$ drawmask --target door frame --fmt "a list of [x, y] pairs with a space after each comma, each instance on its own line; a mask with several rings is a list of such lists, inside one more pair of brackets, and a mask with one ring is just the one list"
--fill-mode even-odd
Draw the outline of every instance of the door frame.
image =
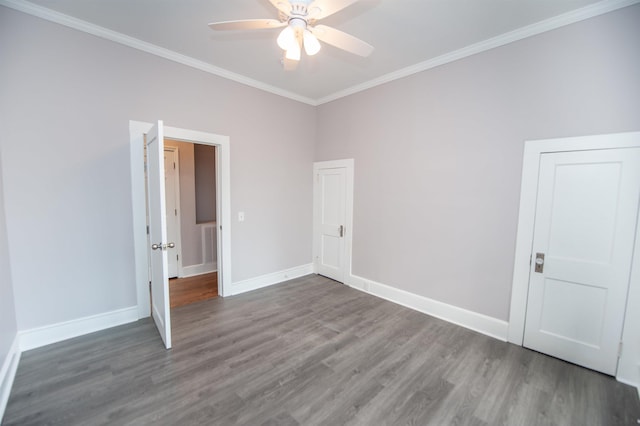
[[[515, 251], [508, 334], [508, 341], [521, 346], [523, 342], [532, 249], [537, 194], [539, 163], [542, 154], [571, 151], [631, 148], [640, 147], [640, 132], [623, 133], [554, 139], [525, 141], [523, 163], [518, 224]], [[640, 359], [632, 359], [640, 356], [640, 347], [633, 336], [640, 335], [640, 312], [626, 308], [622, 340], [625, 347], [631, 346], [619, 360], [617, 377], [619, 381], [632, 382], [636, 387], [640, 377], [637, 366], [625, 368], [625, 377], [621, 377], [623, 363], [637, 364]], [[640, 226], [636, 225], [636, 234], [627, 302], [627, 306], [640, 306]], [[629, 359], [623, 359], [627, 354]]]
[[320, 225], [319, 218], [317, 214], [318, 184], [317, 174], [320, 169], [339, 168], [346, 168], [345, 197], [345, 248], [342, 261], [344, 266], [343, 284], [350, 284], [352, 273], [352, 254], [353, 228], [354, 174], [354, 159], [342, 159], [338, 160], [315, 162], [313, 164], [313, 228], [312, 245], [313, 267], [314, 273], [317, 273], [317, 258], [319, 255], [319, 233]]
[[177, 263], [177, 278], [183, 277], [182, 258], [181, 224], [181, 216], [180, 193], [180, 163], [179, 165], [180, 158], [179, 147], [169, 146], [165, 144], [164, 149], [166, 151], [172, 151], [175, 156], [175, 180], [176, 178], [175, 192], [174, 196], [178, 205], [176, 217], [177, 225], [175, 246], [175, 252], [178, 256]]
[[[230, 162], [230, 140], [228, 136], [168, 126], [164, 126], [164, 134], [165, 138], [186, 142], [213, 146], [217, 147], [216, 164], [216, 194], [218, 278], [218, 291], [220, 296], [224, 297], [231, 294], [231, 267], [232, 263], [231, 252], [231, 211]], [[147, 227], [146, 215], [144, 169], [144, 135], [153, 127], [152, 123], [129, 120], [130, 147], [130, 162], [133, 230], [135, 279], [138, 313], [138, 319], [148, 317], [150, 313], [148, 260]]]

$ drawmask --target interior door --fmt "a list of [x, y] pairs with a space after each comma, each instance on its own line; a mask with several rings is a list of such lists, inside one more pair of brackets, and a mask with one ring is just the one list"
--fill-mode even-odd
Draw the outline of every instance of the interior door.
[[321, 168], [316, 171], [316, 178], [314, 190], [315, 220], [315, 260], [316, 272], [343, 283], [345, 266], [344, 262], [346, 222], [346, 168], [342, 167], [335, 168]]
[[532, 256], [525, 327], [524, 346], [611, 375], [616, 371], [629, 282], [640, 193], [640, 148], [629, 148], [541, 154]]
[[[165, 148], [164, 153], [165, 191], [167, 229], [167, 240], [179, 245], [178, 230], [179, 225], [178, 220], [178, 181], [179, 183], [177, 163], [178, 159], [177, 151]], [[174, 249], [169, 251], [168, 256], [168, 277], [173, 278], [178, 276], [178, 260], [177, 256], [178, 248], [174, 246]]]
[[164, 159], [164, 141], [162, 120], [158, 122], [146, 135], [147, 153], [148, 200], [149, 206], [149, 233], [151, 245], [150, 258], [151, 305], [152, 316], [164, 343], [167, 349], [171, 348], [171, 328], [168, 277], [167, 269], [168, 267], [167, 250], [171, 247], [167, 244], [166, 227]]

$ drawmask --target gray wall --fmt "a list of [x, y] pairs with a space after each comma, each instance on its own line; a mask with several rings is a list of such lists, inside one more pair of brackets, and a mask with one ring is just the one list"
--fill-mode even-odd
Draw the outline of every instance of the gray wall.
[[508, 319], [524, 140], [620, 132], [640, 130], [640, 6], [633, 6], [480, 54], [320, 106], [317, 113], [318, 138], [316, 160], [355, 158], [355, 188], [353, 262], [353, 274], [499, 319]]
[[[233, 218], [238, 210], [246, 211], [246, 222], [231, 222], [232, 240], [233, 282], [311, 262], [312, 190], [311, 170], [314, 153], [315, 112], [313, 108], [132, 49], [0, 6], [0, 117], [1, 121], [0, 146], [4, 162], [6, 224], [7, 228], [19, 331], [136, 305], [129, 162], [129, 120], [147, 121], [164, 120], [167, 125], [231, 136], [231, 208]], [[291, 117], [290, 132], [281, 133], [281, 116]]]
[[206, 145], [196, 144], [194, 148], [195, 174], [196, 212], [196, 222], [201, 223], [212, 222], [216, 220], [216, 181], [215, 158], [215, 147]]
[[[17, 325], [16, 321], [13, 289], [9, 256], [7, 232], [5, 221], [5, 209], [3, 191], [3, 178], [2, 159], [0, 154], [0, 367], [4, 365], [12, 345], [17, 335]], [[4, 377], [0, 377], [0, 382], [3, 378]]]

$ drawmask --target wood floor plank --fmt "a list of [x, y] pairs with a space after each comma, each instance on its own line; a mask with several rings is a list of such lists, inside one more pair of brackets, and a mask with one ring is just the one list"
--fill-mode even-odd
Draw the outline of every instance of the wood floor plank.
[[185, 278], [174, 278], [169, 280], [170, 307], [172, 308], [187, 305], [201, 301], [210, 299], [218, 296], [218, 276], [217, 272], [213, 272]]
[[510, 344], [474, 332], [360, 292], [320, 276], [311, 275], [246, 294], [203, 301], [172, 309], [173, 349], [166, 352], [151, 320], [147, 319], [23, 353], [3, 422], [7, 425], [177, 425], [397, 425], [632, 425], [640, 416], [640, 403], [635, 389], [617, 382], [613, 378]]

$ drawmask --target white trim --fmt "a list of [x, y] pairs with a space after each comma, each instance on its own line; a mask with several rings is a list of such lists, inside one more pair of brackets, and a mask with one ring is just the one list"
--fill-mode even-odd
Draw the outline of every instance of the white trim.
[[[538, 170], [541, 153], [604, 149], [615, 149], [640, 147], [640, 132], [625, 133], [542, 140], [526, 141], [524, 150], [519, 215], [516, 242], [508, 334], [508, 341], [518, 345], [523, 344], [528, 287], [529, 281], [531, 248], [533, 243], [533, 231], [535, 223], [535, 208], [537, 193]], [[636, 239], [622, 339], [624, 349], [618, 365], [617, 380], [637, 386], [640, 382], [640, 344], [637, 340], [637, 336], [640, 331], [640, 322], [637, 318], [640, 313], [637, 308], [640, 304], [640, 225], [636, 231]]]
[[138, 311], [136, 306], [125, 308], [103, 313], [54, 324], [22, 331], [18, 332], [21, 352], [37, 348], [54, 343], [124, 324], [136, 321], [138, 320]]
[[231, 294], [235, 295], [273, 285], [313, 273], [313, 264], [306, 264], [295, 267], [244, 280], [232, 284]]
[[318, 252], [320, 245], [319, 239], [320, 235], [320, 225], [317, 208], [318, 198], [318, 183], [316, 176], [320, 169], [341, 168], [346, 168], [345, 219], [345, 247], [342, 262], [344, 266], [343, 276], [345, 281], [351, 276], [352, 258], [353, 222], [354, 186], [355, 163], [354, 159], [339, 159], [341, 160], [322, 161], [313, 163], [314, 184], [313, 189], [314, 192], [313, 197], [314, 202], [313, 211], [313, 222], [312, 249], [313, 271], [317, 272], [316, 260], [320, 254]]
[[417, 311], [443, 320], [469, 329], [502, 341], [506, 341], [508, 324], [507, 322], [432, 299], [399, 289], [364, 278], [352, 274], [347, 284], [351, 287], [381, 298]]
[[185, 278], [205, 274], [215, 272], [217, 271], [217, 265], [214, 261], [213, 263], [205, 263], [187, 266], [183, 267], [182, 272], [183, 272], [180, 278]]
[[[223, 224], [231, 224], [230, 147], [230, 138], [226, 136], [168, 126], [164, 126], [164, 137], [180, 141], [216, 146], [216, 159], [217, 187], [216, 191], [217, 201], [217, 227], [216, 233], [218, 244], [217, 263], [220, 273], [218, 283], [220, 296], [229, 296], [228, 286], [231, 281], [231, 227], [226, 225], [223, 232]], [[148, 317], [150, 313], [148, 264], [146, 232], [146, 216], [144, 178], [144, 135], [152, 127], [152, 123], [130, 121], [130, 146], [133, 231], [137, 297], [139, 318]]]
[[16, 335], [0, 370], [0, 422], [1, 424], [4, 415], [18, 366], [21, 355], [21, 351], [19, 349], [19, 337]]
[[202, 71], [251, 87], [280, 96], [311, 105], [316, 105], [316, 102], [312, 99], [262, 82], [213, 65], [208, 63], [138, 39], [100, 26], [23, 0], [0, 0], [0, 5], [4, 6], [71, 28], [129, 47]]
[[218, 67], [205, 62], [97, 25], [23, 0], [0, 0], [0, 5], [78, 30], [191, 67], [227, 79], [267, 92], [313, 106], [317, 106], [344, 97], [402, 78], [517, 41], [565, 26], [636, 4], [639, 0], [604, 0], [509, 32], [465, 47], [373, 79], [318, 99], [314, 99], [291, 92]]
[[[640, 336], [640, 211], [637, 221], [635, 242], [627, 303], [624, 326], [622, 336], [623, 348], [622, 353], [619, 359], [616, 375], [617, 380], [636, 387], [640, 398], [640, 339], [637, 337]], [[640, 132], [636, 133], [640, 146]]]
[[587, 6], [535, 23], [459, 49], [387, 74], [368, 81], [334, 93], [316, 100], [316, 105], [320, 105], [399, 79], [415, 74], [511, 43], [565, 26], [607, 13], [638, 3], [640, 0], [605, 0], [600, 2]]
[[147, 247], [148, 243], [147, 230], [146, 204], [144, 144], [144, 135], [152, 126], [147, 123], [130, 121], [129, 127], [130, 131], [130, 167], [133, 233], [135, 276], [138, 312], [138, 318], [150, 317], [149, 284], [149, 263]]

